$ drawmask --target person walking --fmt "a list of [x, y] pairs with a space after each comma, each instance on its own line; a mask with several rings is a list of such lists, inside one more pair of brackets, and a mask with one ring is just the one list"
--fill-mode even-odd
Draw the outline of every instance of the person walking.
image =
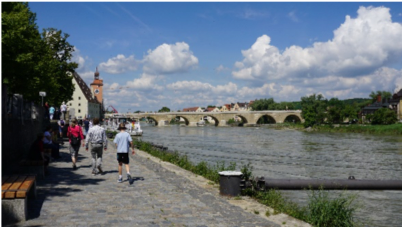
[[[120, 130], [120, 131], [116, 136], [113, 142], [114, 142], [117, 148], [117, 152], [118, 170], [119, 174], [118, 183], [122, 183], [122, 164], [125, 164], [127, 178], [129, 181], [132, 179], [130, 174], [129, 163], [129, 152], [130, 148], [132, 145], [132, 139], [129, 133], [125, 132], [126, 128], [124, 123], [120, 123], [118, 130]], [[134, 147], [132, 150], [132, 155], [134, 155], [135, 154]]]
[[54, 115], [55, 111], [55, 109], [52, 105], [49, 109], [49, 112], [50, 120], [53, 120]]
[[62, 106], [61, 104], [60, 109], [62, 116], [61, 115], [60, 119], [63, 118], [63, 120], [67, 120], [65, 119], [67, 110], [67, 106], [64, 101], [63, 103], [62, 101]]
[[86, 118], [84, 118], [84, 123], [83, 121], [85, 131], [84, 134], [86, 136], [88, 132], [89, 128], [89, 120]]
[[[92, 166], [92, 174], [95, 175], [98, 173], [102, 174], [103, 172], [102, 167], [101, 169], [103, 150], [101, 149], [107, 150], [107, 139], [105, 131], [102, 127], [99, 126], [99, 118], [94, 118], [93, 121], [94, 125], [93, 127], [89, 129], [88, 134], [87, 132], [85, 143], [86, 151], [88, 151], [88, 146], [90, 142], [91, 144]], [[98, 172], [95, 170], [98, 169]]]
[[[77, 124], [77, 120], [73, 118], [71, 126], [68, 127], [67, 137], [69, 138], [69, 145], [70, 143], [69, 149], [71, 156], [73, 167], [72, 165], [73, 170], [76, 170], [77, 168], [76, 164], [79, 150], [81, 143], [81, 141], [84, 141], [84, 137], [82, 132], [82, 128]], [[84, 143], [81, 145], [84, 146]]]

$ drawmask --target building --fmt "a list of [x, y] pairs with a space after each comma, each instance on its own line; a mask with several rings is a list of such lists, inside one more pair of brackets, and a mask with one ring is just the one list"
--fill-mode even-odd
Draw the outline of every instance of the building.
[[399, 92], [395, 93], [392, 97], [392, 98], [388, 100], [389, 106], [389, 107], [395, 111], [396, 111], [397, 115], [397, 118], [401, 123], [402, 119], [402, 89], [400, 89]]
[[182, 112], [204, 112], [204, 110], [200, 107], [192, 107], [188, 108], [184, 108]]
[[379, 95], [377, 98], [376, 102], [363, 108], [361, 112], [362, 120], [365, 121], [366, 116], [369, 114], [374, 114], [375, 111], [381, 108], [388, 108], [395, 111], [396, 112], [398, 121], [402, 121], [402, 88], [401, 90], [393, 95], [391, 99], [384, 99]]
[[78, 73], [74, 72], [71, 76], [73, 77], [73, 84], [75, 89], [73, 95], [73, 99], [66, 103], [70, 111], [70, 117], [75, 117], [78, 119], [82, 119], [86, 117], [89, 118], [101, 118], [103, 114], [103, 104], [102, 106], [103, 100], [103, 80], [99, 80], [99, 73], [97, 69], [94, 76], [94, 80], [91, 84], [91, 88], [90, 89], [84, 80], [80, 77]]
[[220, 111], [222, 112], [226, 112], [231, 110], [231, 104], [225, 104], [221, 107]]

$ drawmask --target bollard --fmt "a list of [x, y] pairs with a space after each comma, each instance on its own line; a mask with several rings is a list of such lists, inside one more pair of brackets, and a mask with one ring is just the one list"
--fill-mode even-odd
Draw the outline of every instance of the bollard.
[[219, 172], [220, 178], [220, 193], [221, 195], [230, 196], [236, 196], [240, 195], [241, 191], [240, 185], [242, 173], [237, 171], [222, 171], [224, 172]]

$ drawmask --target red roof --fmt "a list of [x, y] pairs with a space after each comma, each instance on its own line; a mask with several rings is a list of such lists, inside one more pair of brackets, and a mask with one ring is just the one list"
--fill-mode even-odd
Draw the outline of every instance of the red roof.
[[188, 108], [185, 108], [184, 107], [183, 112], [196, 112], [194, 111], [198, 110], [199, 107], [192, 107]]

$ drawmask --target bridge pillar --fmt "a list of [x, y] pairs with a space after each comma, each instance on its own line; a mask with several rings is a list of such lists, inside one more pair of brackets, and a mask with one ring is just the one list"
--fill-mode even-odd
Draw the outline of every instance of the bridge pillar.
[[220, 120], [219, 125], [218, 123], [218, 127], [228, 127], [227, 121], [225, 120]]

